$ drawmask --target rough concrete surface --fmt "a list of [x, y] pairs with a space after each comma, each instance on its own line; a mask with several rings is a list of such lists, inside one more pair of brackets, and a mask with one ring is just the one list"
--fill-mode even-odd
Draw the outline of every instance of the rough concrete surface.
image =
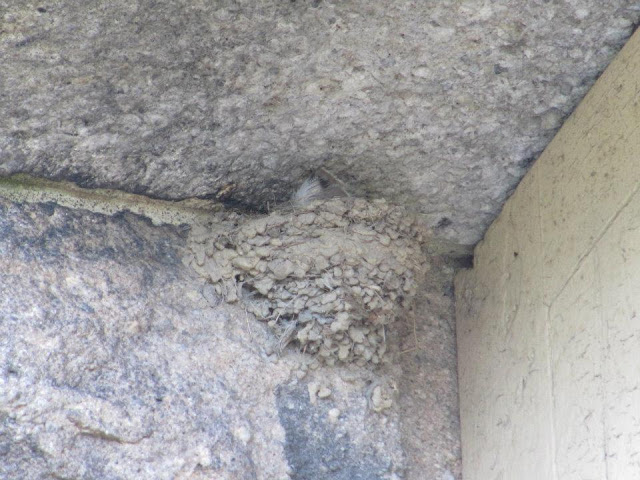
[[379, 197], [417, 209], [445, 237], [467, 244], [475, 243], [498, 212], [506, 196], [629, 35], [639, 15], [639, 1], [465, 0], [383, 2], [308, 0], [183, 1], [119, 0], [88, 2], [83, 0], [13, 1], [0, 1], [0, 100], [0, 174], [26, 172], [49, 178], [73, 180], [87, 187], [108, 187], [164, 198], [206, 196], [259, 209], [285, 199], [310, 171], [323, 165], [359, 196]]
[[[379, 200], [416, 212], [438, 236], [462, 244], [475, 244], [499, 210], [505, 198], [631, 32], [640, 14], [639, 1], [465, 0], [383, 2], [310, 0], [170, 1], [0, 1], [0, 176], [22, 173], [166, 199], [200, 198], [240, 207], [239, 222], [291, 202], [291, 194], [313, 171], [343, 195]], [[116, 213], [122, 205], [173, 223], [182, 213], [149, 201], [141, 211], [135, 197], [90, 198], [57, 201], [56, 192], [36, 192], [30, 200], [51, 196], [53, 203], [22, 203], [19, 178], [9, 200], [0, 200], [0, 478], [205, 479], [460, 479], [460, 456], [451, 279], [452, 267], [436, 244], [426, 246], [432, 270], [408, 311], [393, 312], [396, 320], [369, 338], [366, 314], [350, 335], [338, 331], [348, 363], [312, 361], [321, 351], [342, 361], [331, 336], [312, 339], [306, 352], [300, 340], [327, 331], [342, 312], [329, 319], [313, 311], [314, 333], [294, 324], [295, 341], [286, 343], [253, 314], [261, 312], [248, 302], [229, 305], [229, 289], [192, 271], [184, 256], [195, 252], [186, 226], [157, 225], [132, 213]], [[487, 446], [520, 455], [523, 464], [548, 470], [528, 441], [550, 425], [539, 402], [520, 410], [544, 421], [521, 428], [520, 435], [486, 437], [468, 460], [491, 470], [497, 457], [483, 456]], [[293, 251], [282, 253], [272, 270], [289, 283], [249, 285], [275, 302], [265, 304], [299, 322], [280, 294], [305, 292], [309, 285], [292, 283], [287, 258]], [[238, 253], [231, 277], [238, 282], [261, 280], [247, 260], [262, 247], [236, 235], [219, 250]], [[578, 266], [560, 245], [550, 245], [543, 262], [562, 262], [563, 275]], [[478, 405], [468, 389], [463, 411], [502, 410], [508, 394]], [[351, 218], [336, 237], [343, 244], [378, 230], [374, 224], [356, 232]], [[518, 417], [479, 419], [478, 428], [510, 428]], [[536, 357], [527, 393], [534, 391], [545, 368]], [[508, 380], [518, 377], [521, 368], [495, 361]], [[378, 301], [375, 293], [362, 290], [363, 313]], [[558, 442], [569, 463], [582, 452]], [[388, 250], [366, 247], [363, 256], [393, 255]], [[476, 371], [479, 381], [496, 372], [481, 363]], [[300, 280], [326, 273], [316, 264]], [[204, 246], [223, 274], [229, 267]], [[470, 341], [463, 348], [468, 353], [488, 345]], [[505, 295], [512, 295], [520, 286], [508, 282]], [[560, 186], [549, 187], [544, 198], [553, 198]], [[327, 291], [327, 303], [345, 300]], [[571, 171], [562, 178], [581, 179], [580, 172]], [[593, 203], [598, 219], [609, 218]], [[345, 261], [360, 258], [356, 247]], [[298, 225], [281, 230], [289, 237]], [[406, 269], [393, 282], [406, 281]], [[637, 178], [626, 174], [621, 186]], [[567, 245], [585, 240], [577, 234]]]
[[[458, 427], [454, 417], [442, 422], [440, 411], [457, 411], [453, 365], [449, 364], [448, 380], [441, 380], [441, 371], [425, 369], [421, 376], [412, 375], [413, 388], [405, 395], [418, 402], [444, 387], [448, 392], [440, 409], [422, 409], [416, 419], [404, 412], [404, 356], [380, 369], [362, 368], [355, 365], [323, 367], [291, 346], [280, 354], [271, 348], [275, 338], [267, 327], [244, 309], [229, 305], [182, 261], [187, 245], [187, 226], [153, 226], [148, 219], [125, 212], [110, 216], [48, 203], [29, 204], [0, 200], [0, 477], [28, 479], [53, 478], [150, 479], [423, 479], [428, 471], [437, 479], [451, 479], [459, 470]], [[387, 337], [391, 350], [398, 351], [415, 339], [412, 327], [406, 325]], [[430, 446], [426, 454], [407, 447], [411, 442]], [[438, 436], [423, 430], [428, 425], [439, 425]], [[454, 336], [451, 331], [444, 341], [453, 349]], [[446, 299], [434, 289], [431, 294]], [[433, 345], [434, 356], [441, 347]]]
[[455, 331], [454, 300], [452, 282], [455, 269], [446, 256], [431, 257], [432, 267], [421, 295], [417, 297], [415, 311], [400, 326], [400, 351], [398, 363], [402, 372], [398, 382], [399, 396], [398, 400], [403, 424], [401, 430], [404, 453], [410, 461], [407, 465], [408, 478], [415, 480], [435, 479], [440, 480], [452, 480], [461, 479], [457, 367]]

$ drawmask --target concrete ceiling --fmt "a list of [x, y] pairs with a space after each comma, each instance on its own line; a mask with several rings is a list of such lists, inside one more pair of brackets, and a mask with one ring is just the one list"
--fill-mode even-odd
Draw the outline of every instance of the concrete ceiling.
[[87, 187], [108, 187], [170, 199], [200, 196], [257, 209], [283, 201], [310, 172], [322, 167], [347, 185], [349, 192], [407, 205], [424, 215], [440, 236], [465, 244], [476, 243], [499, 211], [506, 197], [628, 37], [640, 17], [640, 2], [633, 0], [455, 0], [386, 2], [309, 0], [171, 1], [167, 0], [51, 1], [0, 0], [0, 175], [24, 172], [49, 178], [71, 180]]

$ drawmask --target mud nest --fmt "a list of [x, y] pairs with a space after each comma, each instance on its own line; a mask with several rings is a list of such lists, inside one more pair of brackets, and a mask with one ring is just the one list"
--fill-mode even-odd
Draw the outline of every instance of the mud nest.
[[231, 303], [239, 302], [259, 319], [266, 321], [279, 338], [280, 349], [291, 343], [327, 364], [355, 362], [359, 365], [380, 363], [384, 358], [387, 347], [386, 334], [391, 325], [411, 304], [421, 281], [428, 269], [427, 257], [422, 248], [428, 232], [404, 209], [379, 201], [334, 198], [326, 201], [316, 201], [299, 208], [278, 211], [266, 216], [252, 216], [229, 213], [219, 214], [209, 226], [193, 228], [186, 263], [214, 285], [216, 292]]

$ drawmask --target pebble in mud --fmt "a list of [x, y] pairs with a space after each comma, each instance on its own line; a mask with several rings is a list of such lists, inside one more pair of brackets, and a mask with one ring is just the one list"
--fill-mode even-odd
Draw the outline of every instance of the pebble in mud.
[[279, 339], [279, 350], [294, 344], [300, 351], [313, 355], [324, 365], [354, 363], [361, 366], [383, 362], [387, 351], [386, 334], [399, 314], [410, 306], [419, 284], [429, 267], [423, 248], [428, 232], [403, 208], [392, 206], [383, 201], [368, 201], [361, 199], [333, 198], [275, 212], [262, 216], [219, 213], [210, 224], [193, 229], [190, 235], [185, 262], [208, 281], [216, 293], [230, 303], [239, 302], [246, 310], [267, 323]]

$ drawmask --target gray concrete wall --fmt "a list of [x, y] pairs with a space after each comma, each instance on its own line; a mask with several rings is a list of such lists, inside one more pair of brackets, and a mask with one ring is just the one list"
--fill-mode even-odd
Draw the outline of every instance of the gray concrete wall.
[[529, 172], [476, 249], [473, 269], [461, 272], [456, 280], [459, 375], [464, 479], [640, 479], [640, 219], [640, 33], [636, 32]]
[[0, 176], [22, 173], [58, 181], [72, 181], [85, 188], [110, 188], [164, 199], [213, 198], [230, 205], [265, 211], [286, 200], [310, 173], [321, 168], [332, 173], [353, 196], [384, 199], [418, 211], [438, 235], [462, 244], [475, 244], [498, 213], [506, 197], [629, 36], [640, 18], [637, 0], [585, 0], [569, 2], [514, 0], [495, 2], [467, 0], [392, 2], [313, 0], [141, 0], [65, 1], [12, 0], [0, 2]]

